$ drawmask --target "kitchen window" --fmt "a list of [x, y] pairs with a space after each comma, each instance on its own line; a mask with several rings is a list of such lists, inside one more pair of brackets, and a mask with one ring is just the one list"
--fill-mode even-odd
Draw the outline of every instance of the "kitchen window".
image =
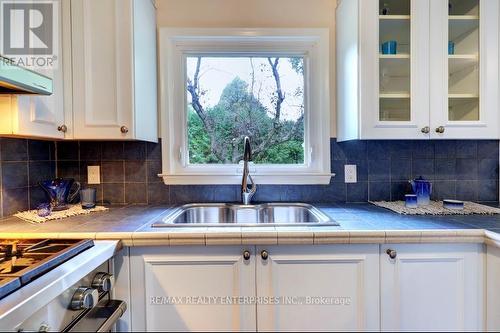
[[253, 159], [250, 170], [256, 182], [263, 184], [327, 184], [330, 180], [330, 127], [328, 29], [254, 29], [250, 30], [232, 29], [175, 29], [165, 28], [160, 31], [160, 59], [163, 159], [163, 177], [166, 184], [237, 184], [241, 182], [243, 143], [245, 136], [250, 137]]

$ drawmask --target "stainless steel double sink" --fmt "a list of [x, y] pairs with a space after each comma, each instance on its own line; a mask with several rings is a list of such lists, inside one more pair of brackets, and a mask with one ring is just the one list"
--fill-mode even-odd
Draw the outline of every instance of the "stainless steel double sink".
[[219, 227], [266, 226], [340, 226], [334, 221], [320, 210], [312, 205], [299, 203], [270, 203], [254, 205], [242, 205], [234, 204], [214, 203], [212, 204], [190, 204], [179, 207], [175, 209], [161, 220], [152, 224], [152, 227], [202, 227], [215, 226]]

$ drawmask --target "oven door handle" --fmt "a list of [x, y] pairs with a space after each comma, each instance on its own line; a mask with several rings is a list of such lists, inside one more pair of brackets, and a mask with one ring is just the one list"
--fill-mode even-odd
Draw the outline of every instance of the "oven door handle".
[[92, 309], [85, 314], [80, 320], [67, 330], [67, 332], [106, 332], [111, 330], [113, 326], [126, 311], [127, 307], [125, 302], [117, 300], [102, 300]]

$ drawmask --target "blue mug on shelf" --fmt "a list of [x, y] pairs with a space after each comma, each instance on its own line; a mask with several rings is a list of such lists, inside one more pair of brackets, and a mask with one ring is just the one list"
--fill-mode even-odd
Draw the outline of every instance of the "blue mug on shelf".
[[432, 183], [426, 180], [421, 177], [417, 178], [417, 179], [410, 181], [414, 194], [417, 196], [417, 205], [420, 206], [425, 206], [430, 204], [430, 198], [432, 191]]
[[448, 54], [450, 55], [454, 55], [455, 53], [455, 43], [451, 41], [449, 41], [448, 46]]
[[397, 52], [397, 42], [395, 41], [386, 41], [388, 42], [384, 42], [381, 47], [382, 51], [382, 54], [387, 55], [395, 55]]

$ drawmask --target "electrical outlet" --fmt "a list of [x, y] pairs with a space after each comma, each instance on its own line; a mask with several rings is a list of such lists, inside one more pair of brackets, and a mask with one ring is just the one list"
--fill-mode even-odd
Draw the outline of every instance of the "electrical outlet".
[[100, 176], [100, 166], [88, 166], [88, 184], [99, 184], [101, 183]]
[[357, 166], [355, 165], [345, 165], [345, 183], [357, 183]]

